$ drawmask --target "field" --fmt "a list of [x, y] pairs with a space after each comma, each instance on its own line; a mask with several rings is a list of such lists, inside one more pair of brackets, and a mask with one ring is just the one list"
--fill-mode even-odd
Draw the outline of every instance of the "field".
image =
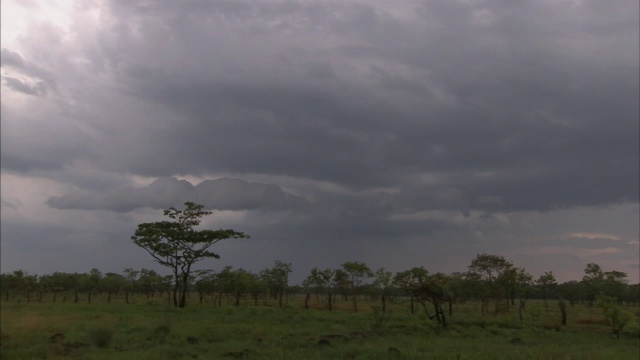
[[119, 301], [109, 304], [102, 298], [96, 298], [91, 304], [56, 301], [31, 302], [1, 301], [1, 358], [6, 359], [256, 359], [635, 359], [640, 359], [639, 312], [637, 307], [621, 307], [622, 315], [630, 320], [618, 338], [611, 333], [611, 329], [599, 308], [582, 305], [568, 307], [568, 323], [563, 327], [557, 304], [552, 301], [547, 311], [541, 301], [528, 301], [523, 320], [519, 320], [517, 310], [496, 315], [480, 315], [480, 304], [472, 302], [454, 305], [448, 328], [443, 330], [418, 312], [411, 314], [407, 303], [395, 301], [384, 317], [374, 303], [361, 300], [358, 314], [352, 311], [349, 302], [338, 301], [334, 312], [323, 310], [320, 304], [309, 310], [302, 309], [302, 296], [298, 296], [281, 309], [276, 303], [262, 302], [258, 307], [249, 301], [238, 306], [228, 304], [218, 307], [211, 303], [197, 304], [195, 300], [183, 310], [167, 306], [164, 299], [139, 297], [136, 303], [126, 304]]

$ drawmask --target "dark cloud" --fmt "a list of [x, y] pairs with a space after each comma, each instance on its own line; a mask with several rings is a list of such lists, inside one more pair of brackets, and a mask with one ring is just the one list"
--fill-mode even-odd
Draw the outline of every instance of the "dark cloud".
[[[515, 2], [506, 0], [386, 2], [194, 1], [163, 2], [115, 1], [102, 3], [82, 2], [70, 7], [69, 25], [31, 23], [14, 43], [2, 42], [2, 173], [50, 179], [66, 187], [56, 195], [52, 190], [44, 199], [51, 209], [111, 210], [133, 214], [194, 201], [213, 209], [242, 210], [248, 233], [279, 243], [270, 251], [291, 254], [331, 255], [329, 248], [340, 246], [348, 256], [356, 256], [372, 245], [371, 260], [398, 244], [401, 254], [417, 259], [421, 249], [441, 248], [448, 255], [500, 250], [506, 238], [527, 239], [538, 230], [508, 221], [521, 215], [529, 220], [546, 213], [623, 207], [638, 203], [640, 150], [638, 1], [622, 0], [613, 5], [596, 0]], [[131, 184], [154, 178], [159, 180], [142, 189]], [[176, 178], [208, 179], [196, 186]], [[581, 226], [588, 227], [595, 217], [596, 210], [584, 219]], [[438, 256], [430, 253], [423, 256], [437, 263]], [[630, 228], [627, 216], [619, 228]]]
[[2, 47], [1, 54], [1, 63], [4, 68], [14, 70], [8, 74], [15, 74], [15, 76], [5, 75], [2, 76], [3, 83], [11, 89], [25, 94], [37, 96], [45, 96], [49, 88], [56, 88], [54, 77], [49, 72], [32, 63], [24, 61], [23, 57], [18, 53]]
[[7, 76], [2, 76], [2, 79], [7, 87], [16, 91], [31, 95], [37, 96], [41, 96], [46, 94], [46, 86], [43, 82], [31, 83], [15, 78]]
[[47, 204], [51, 207], [61, 209], [84, 209], [91, 210], [104, 209], [125, 212], [146, 207], [165, 209], [171, 207], [179, 207], [187, 201], [195, 202], [204, 205], [207, 209], [224, 210], [283, 210], [302, 205], [307, 201], [303, 198], [286, 192], [277, 185], [269, 184], [254, 183], [242, 180], [226, 178], [214, 180], [206, 180], [195, 186], [185, 180], [179, 180], [173, 177], [167, 177], [158, 179], [146, 187], [140, 188], [119, 188], [106, 193], [83, 191], [75, 192], [56, 197], [52, 197], [47, 200]]
[[[596, 29], [585, 29], [556, 16], [541, 16], [559, 10], [559, 5], [507, 5], [503, 9], [486, 3], [466, 6], [428, 2], [420, 12], [427, 22], [398, 18], [369, 6], [323, 5], [321, 9], [336, 6], [338, 15], [323, 17], [310, 12], [307, 4], [289, 3], [264, 5], [248, 2], [211, 6], [204, 11], [194, 4], [141, 7], [122, 3], [112, 9], [118, 14], [129, 13], [115, 23], [128, 30], [135, 24], [144, 24], [141, 35], [153, 38], [169, 32], [191, 55], [189, 62], [202, 65], [196, 70], [185, 66], [165, 66], [160, 62], [150, 63], [144, 60], [173, 48], [171, 44], [143, 45], [124, 37], [115, 51], [128, 53], [132, 61], [125, 62], [122, 77], [132, 95], [166, 108], [177, 118], [189, 119], [187, 123], [177, 121], [164, 131], [154, 130], [140, 140], [163, 157], [160, 162], [127, 162], [126, 170], [157, 177], [170, 172], [204, 174], [213, 170], [234, 173], [259, 173], [325, 180], [353, 187], [402, 186], [405, 194], [432, 192], [454, 187], [459, 191], [458, 208], [492, 211], [539, 210], [634, 201], [638, 196], [638, 150], [637, 63], [595, 54], [596, 60], [582, 58], [582, 49], [573, 49], [562, 41], [573, 36], [589, 38]], [[614, 46], [618, 50], [618, 29], [632, 39], [635, 33], [624, 30], [631, 18], [624, 16], [606, 23], [610, 31], [600, 32], [594, 46]], [[320, 60], [314, 56], [318, 49], [298, 42], [289, 30], [302, 21], [325, 36], [324, 40], [304, 28], [301, 33], [326, 45]], [[270, 47], [265, 48], [240, 29], [265, 26], [273, 19], [289, 19], [288, 24], [260, 33], [269, 39]], [[412, 177], [424, 173], [446, 174], [442, 184], [411, 189]], [[256, 45], [242, 48], [228, 43], [229, 36], [200, 37], [210, 29], [209, 19], [241, 43]], [[173, 11], [192, 13], [199, 21], [184, 23], [172, 16]], [[498, 202], [475, 201], [487, 196], [502, 199]], [[169, 152], [162, 149], [166, 144], [181, 143]], [[364, 49], [358, 53], [344, 51], [345, 47]], [[167, 29], [159, 19], [173, 25]], [[580, 10], [568, 9], [583, 17]], [[562, 36], [549, 38], [554, 31]], [[476, 173], [492, 174], [484, 178]]]
[[24, 61], [22, 57], [19, 53], [10, 51], [9, 49], [2, 48], [0, 52], [0, 56], [1, 62], [3, 66], [12, 66], [20, 68], [24, 67]]

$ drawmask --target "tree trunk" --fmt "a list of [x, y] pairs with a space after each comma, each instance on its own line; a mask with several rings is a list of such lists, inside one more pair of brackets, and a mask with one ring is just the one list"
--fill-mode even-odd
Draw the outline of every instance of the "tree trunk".
[[562, 325], [565, 326], [566, 326], [567, 318], [566, 305], [562, 299], [559, 303], [559, 308], [560, 306]]
[[386, 312], [386, 295], [384, 293], [382, 294], [381, 295], [382, 309], [382, 313], [385, 314]]
[[185, 288], [181, 289], [180, 300], [179, 306], [180, 308], [184, 308], [186, 306], [187, 294], [186, 288], [186, 284], [185, 283]]
[[357, 296], [358, 295], [354, 294], [352, 295], [352, 299], [354, 311], [355, 312], [357, 313], [358, 311]]
[[308, 303], [309, 301], [310, 296], [310, 292], [307, 292], [306, 295], [304, 303], [304, 307], [305, 309], [309, 309]]
[[447, 323], [445, 314], [437, 299], [434, 299], [434, 305], [436, 312], [437, 319], [439, 323], [443, 329], [447, 328]]
[[328, 295], [328, 307], [329, 311], [332, 311], [333, 296], [330, 292]]
[[178, 291], [179, 283], [177, 278], [173, 290], [173, 299], [174, 307], [178, 307], [179, 306], [178, 301]]
[[525, 309], [525, 306], [526, 300], [525, 300], [521, 298], [519, 300], [519, 305], [518, 309], [519, 319], [522, 320], [523, 320], [523, 318], [522, 314]]

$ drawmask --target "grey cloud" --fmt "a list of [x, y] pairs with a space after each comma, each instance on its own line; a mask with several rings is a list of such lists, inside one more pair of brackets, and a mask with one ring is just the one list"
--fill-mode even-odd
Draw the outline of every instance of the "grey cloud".
[[254, 183], [238, 179], [225, 178], [214, 180], [205, 180], [194, 187], [190, 182], [170, 177], [165, 177], [156, 180], [148, 186], [141, 188], [132, 188], [128, 187], [112, 190], [106, 193], [80, 191], [49, 198], [47, 204], [51, 207], [61, 209], [86, 209], [91, 210], [104, 209], [122, 212], [126, 212], [145, 207], [160, 208], [177, 207], [188, 201], [199, 203], [209, 209], [224, 210], [284, 210], [304, 204], [306, 200], [296, 195], [288, 193], [278, 186], [273, 184]]
[[613, 240], [605, 238], [586, 238], [574, 237], [572, 238], [558, 239], [536, 242], [535, 245], [540, 246], [548, 246], [562, 248], [578, 248], [594, 249], [619, 248], [629, 250], [634, 250], [633, 246], [630, 246], [625, 240]]
[[2, 65], [7, 66], [14, 66], [20, 68], [24, 67], [24, 61], [22, 57], [19, 53], [15, 52], [13, 52], [5, 48], [2, 48], [0, 52], [0, 57]]
[[[140, 207], [167, 208], [190, 200], [225, 209], [269, 210], [247, 212], [239, 229], [275, 245], [268, 251], [313, 256], [319, 261], [343, 248], [345, 257], [368, 253], [370, 259], [406, 245], [395, 263], [404, 266], [403, 255], [437, 262], [442, 254], [500, 251], [518, 246], [531, 236], [554, 237], [535, 226], [510, 226], [508, 218], [558, 215], [567, 211], [582, 217], [570, 231], [546, 218], [557, 235], [592, 226], [597, 234], [596, 209], [638, 204], [640, 149], [639, 130], [638, 1], [624, 0], [605, 5], [597, 0], [529, 2], [503, 0], [370, 2], [238, 1], [182, 1], [164, 2], [114, 1], [82, 4], [67, 37], [61, 37], [55, 26], [33, 25], [19, 47], [2, 50], [4, 88], [38, 93], [27, 85], [43, 81], [48, 87], [44, 97], [29, 96], [27, 110], [2, 98], [2, 170], [41, 177], [83, 189], [49, 199], [49, 206], [62, 209], [108, 209], [132, 213]], [[246, 180], [220, 179], [195, 186], [166, 176], [207, 178], [236, 177]], [[162, 179], [140, 190], [130, 186], [133, 177]], [[637, 219], [624, 218], [617, 227], [637, 231]], [[88, 15], [94, 6], [100, 6], [100, 20]], [[582, 208], [594, 210], [584, 216]]]
[[[607, 10], [607, 21], [589, 18], [591, 4], [568, 9], [595, 28], [585, 28], [564, 20], [561, 4], [482, 2], [462, 6], [455, 2], [415, 2], [411, 16], [402, 17], [370, 5], [332, 4], [229, 2], [188, 2], [143, 4], [132, 2], [109, 3], [104, 27], [98, 30], [99, 43], [84, 44], [101, 71], [112, 72], [124, 93], [161, 112], [161, 118], [132, 118], [130, 128], [137, 138], [125, 147], [119, 140], [102, 144], [101, 151], [84, 155], [91, 161], [115, 171], [155, 177], [171, 174], [262, 174], [329, 181], [355, 190], [396, 186], [404, 196], [396, 201], [399, 207], [500, 211], [542, 210], [633, 201], [638, 198], [638, 73], [636, 56], [625, 51], [617, 36], [633, 40], [638, 35], [628, 29], [632, 18], [623, 10]], [[583, 49], [564, 42], [573, 38], [593, 41], [596, 51], [592, 57], [584, 57]], [[427, 195], [454, 188], [459, 192], [455, 205]], [[423, 173], [444, 174], [440, 183], [426, 186], [414, 182]], [[7, 50], [2, 52], [9, 62], [20, 64], [18, 54]], [[606, 47], [619, 51], [622, 57], [608, 57], [600, 51]], [[270, 27], [259, 33], [259, 41], [245, 29]], [[411, 205], [406, 202], [423, 197], [424, 206]], [[193, 15], [193, 21], [185, 22], [176, 13]], [[492, 173], [492, 178], [477, 177], [475, 173]], [[488, 197], [503, 199], [499, 202], [481, 201]], [[190, 54], [177, 61], [176, 53]], [[131, 157], [128, 146], [138, 148]], [[619, 6], [636, 7], [631, 1]]]
[[56, 85], [54, 76], [48, 71], [33, 63], [27, 61], [18, 53], [2, 47], [0, 54], [2, 66], [14, 70], [10, 73], [15, 76], [3, 75], [2, 77], [4, 84], [11, 89], [30, 95], [39, 96], [45, 95], [49, 89], [55, 89]]
[[5, 85], [11, 89], [20, 92], [30, 95], [38, 96], [42, 96], [46, 94], [47, 88], [44, 82], [29, 83], [25, 81], [15, 78], [7, 76], [2, 76], [2, 79]]

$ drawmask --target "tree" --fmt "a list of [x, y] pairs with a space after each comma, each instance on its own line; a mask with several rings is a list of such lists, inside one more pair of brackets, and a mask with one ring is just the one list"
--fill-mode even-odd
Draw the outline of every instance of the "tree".
[[469, 272], [478, 275], [483, 285], [483, 291], [481, 295], [482, 305], [481, 309], [483, 314], [487, 310], [488, 300], [493, 299], [495, 303], [495, 311], [497, 314], [500, 308], [501, 290], [505, 289], [505, 292], [509, 292], [511, 269], [513, 268], [513, 264], [502, 256], [485, 254], [478, 254], [469, 267]]
[[117, 293], [126, 287], [128, 283], [127, 279], [123, 276], [119, 274], [109, 272], [105, 274], [102, 280], [102, 290], [107, 291], [107, 303], [110, 304], [111, 302], [111, 298], [112, 294]]
[[205, 293], [209, 294], [213, 294], [216, 288], [216, 275], [214, 270], [209, 269], [207, 270], [199, 270], [195, 272], [195, 278], [197, 279], [194, 284], [195, 289], [198, 291], [199, 297], [199, 303], [202, 304], [203, 302], [203, 298]]
[[536, 281], [536, 283], [542, 290], [542, 292], [545, 308], [548, 312], [548, 306], [547, 297], [550, 290], [557, 285], [556, 279], [552, 271], [543, 273]]
[[597, 295], [602, 294], [605, 277], [604, 273], [602, 269], [598, 264], [594, 263], [589, 263], [584, 270], [585, 274], [582, 281], [585, 286], [587, 294], [587, 300], [590, 306], [593, 306]]
[[154, 270], [142, 268], [139, 272], [139, 276], [136, 283], [137, 290], [145, 294], [147, 300], [151, 297], [155, 296], [156, 292], [160, 290], [162, 281], [162, 276], [155, 271]]
[[586, 290], [584, 283], [573, 280], [571, 281], [565, 282], [557, 286], [556, 292], [561, 298], [569, 301], [570, 306], [574, 306], [576, 302], [580, 300], [585, 298]]
[[[447, 327], [446, 317], [441, 305], [441, 302], [451, 298], [450, 291], [447, 286], [448, 278], [445, 274], [439, 273], [433, 275], [429, 275], [428, 271], [422, 267], [415, 267], [406, 271], [397, 273], [393, 282], [411, 296], [413, 314], [413, 303], [414, 299], [421, 305], [427, 317], [431, 320], [436, 320], [439, 325], [443, 328]], [[429, 315], [428, 304], [433, 305], [434, 315]]]
[[518, 311], [519, 319], [523, 321], [523, 316], [522, 314], [525, 309], [526, 302], [531, 294], [534, 281], [532, 275], [525, 271], [525, 269], [520, 267], [515, 267], [508, 271], [509, 282], [511, 283], [511, 294], [512, 304], [514, 304], [514, 298], [517, 296], [519, 300]]
[[90, 305], [92, 297], [92, 294], [97, 294], [100, 289], [101, 285], [102, 277], [102, 273], [96, 268], [92, 268], [88, 274], [84, 274], [82, 285], [83, 289], [87, 292], [87, 301]]
[[135, 244], [146, 250], [159, 264], [169, 267], [172, 271], [174, 284], [173, 293], [173, 303], [175, 307], [185, 308], [186, 298], [191, 271], [193, 264], [205, 258], [219, 258], [219, 255], [209, 250], [212, 245], [223, 239], [236, 238], [248, 238], [246, 234], [229, 229], [211, 230], [194, 230], [201, 222], [201, 218], [213, 213], [205, 210], [203, 206], [190, 202], [186, 202], [184, 211], [172, 207], [164, 211], [164, 215], [173, 220], [139, 224], [134, 234], [131, 238]]
[[276, 260], [273, 268], [261, 270], [260, 276], [269, 288], [271, 298], [278, 298], [279, 307], [282, 307], [283, 303], [283, 297], [288, 287], [288, 277], [292, 270], [292, 264]]
[[351, 292], [354, 311], [358, 313], [357, 298], [358, 294], [360, 293], [363, 286], [364, 281], [369, 278], [373, 276], [373, 273], [367, 265], [361, 262], [345, 262], [342, 266], [342, 270], [346, 273], [349, 284], [349, 288]]
[[234, 269], [230, 266], [225, 266], [222, 271], [218, 274], [217, 278], [220, 283], [220, 286], [223, 292], [234, 297], [236, 306], [240, 305], [240, 301], [251, 289], [256, 280], [254, 274], [251, 273], [241, 268], [239, 269]]
[[393, 284], [397, 287], [401, 289], [410, 296], [411, 308], [411, 313], [414, 314], [414, 300], [415, 298], [413, 288], [417, 287], [418, 285], [427, 281], [428, 271], [422, 267], [415, 267], [411, 269], [406, 271], [396, 273], [393, 280]]
[[[308, 289], [313, 291], [317, 294], [323, 293], [327, 299], [328, 309], [331, 312], [333, 308], [333, 295], [336, 289], [343, 281], [345, 275], [342, 270], [333, 270], [328, 268], [320, 271], [317, 267], [314, 267], [308, 276], [303, 282], [303, 286]], [[308, 307], [308, 300], [309, 296], [306, 297], [305, 303], [305, 307]]]
[[127, 281], [127, 283], [125, 287], [125, 300], [126, 304], [129, 304], [129, 295], [136, 290], [137, 286], [137, 280], [140, 273], [140, 271], [135, 270], [131, 268], [125, 268], [123, 272], [127, 275], [125, 277]]
[[615, 298], [619, 305], [621, 304], [627, 289], [627, 274], [623, 272], [613, 270], [604, 273], [605, 280], [604, 278], [603, 290], [604, 294], [610, 297]]
[[383, 268], [379, 268], [375, 273], [375, 278], [373, 284], [374, 288], [379, 292], [382, 307], [381, 309], [383, 314], [386, 313], [386, 304], [391, 288], [392, 278], [393, 274]]

